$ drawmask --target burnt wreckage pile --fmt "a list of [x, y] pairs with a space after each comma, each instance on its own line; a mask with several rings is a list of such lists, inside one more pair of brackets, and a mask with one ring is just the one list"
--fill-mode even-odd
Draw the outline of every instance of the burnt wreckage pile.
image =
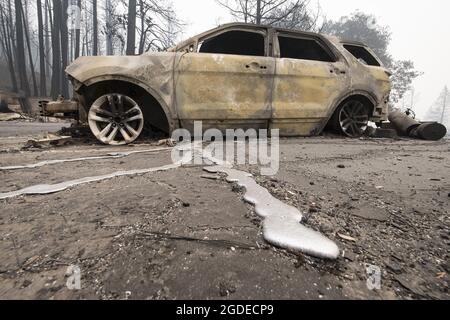
[[411, 117], [407, 114], [399, 111], [395, 111], [390, 113], [389, 118], [390, 123], [397, 132], [399, 136], [402, 136], [427, 140], [433, 141], [437, 141], [441, 139], [446, 136], [447, 130], [445, 126], [439, 123], [435, 122], [419, 122]]

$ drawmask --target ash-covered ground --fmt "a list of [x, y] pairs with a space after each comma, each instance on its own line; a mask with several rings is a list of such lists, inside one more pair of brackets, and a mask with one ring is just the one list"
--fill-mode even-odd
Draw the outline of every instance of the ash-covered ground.
[[[117, 178], [81, 185], [51, 195], [23, 196], [0, 201], [0, 299], [366, 299], [448, 299], [450, 266], [450, 141], [430, 142], [411, 140], [368, 139], [355, 140], [332, 137], [281, 139], [281, 160], [279, 173], [273, 177], [261, 176], [256, 166], [241, 166], [238, 168], [253, 173], [257, 182], [268, 189], [274, 197], [296, 207], [307, 216], [306, 225], [322, 233], [337, 243], [342, 253], [337, 261], [321, 260], [272, 246], [263, 240], [261, 223], [252, 206], [243, 201], [243, 190], [226, 182], [225, 176], [206, 174], [201, 166], [190, 166], [162, 172]], [[170, 151], [159, 151], [154, 153], [134, 154], [123, 158], [63, 163], [31, 169], [0, 171], [0, 194], [39, 184], [51, 184], [123, 170], [145, 169], [171, 164]], [[15, 138], [0, 137], [0, 166], [30, 164], [48, 160], [89, 157], [111, 153], [162, 148], [149, 141], [130, 146], [113, 148], [82, 140], [66, 146], [22, 149], [27, 139], [14, 134]], [[80, 266], [81, 274], [81, 290], [68, 290], [66, 271], [70, 265]], [[366, 269], [370, 264], [381, 269], [381, 289], [369, 290], [367, 284], [370, 277]]]

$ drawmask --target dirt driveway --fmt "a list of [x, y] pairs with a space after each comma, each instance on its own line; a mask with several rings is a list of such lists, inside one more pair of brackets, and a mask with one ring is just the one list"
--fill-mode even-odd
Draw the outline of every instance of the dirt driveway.
[[[243, 168], [255, 174], [256, 180], [279, 199], [297, 207], [309, 217], [306, 224], [337, 242], [343, 256], [336, 261], [325, 261], [273, 247], [263, 240], [260, 220], [252, 207], [242, 201], [242, 190], [226, 182], [223, 176], [206, 175], [202, 167], [188, 167], [133, 176], [120, 177], [81, 185], [50, 195], [22, 196], [0, 201], [0, 299], [217, 299], [448, 299], [450, 266], [450, 145], [448, 141], [437, 142], [378, 140], [353, 140], [330, 138], [281, 140], [281, 169], [275, 177], [261, 177], [256, 167]], [[126, 170], [153, 168], [171, 164], [170, 151], [157, 151], [120, 158], [64, 163], [34, 168], [0, 172], [0, 194], [39, 184], [50, 184]], [[0, 166], [31, 164], [46, 160], [65, 159], [158, 148], [153, 145], [139, 145], [120, 148], [105, 147], [96, 144], [72, 146], [38, 151], [12, 151], [11, 146], [0, 154]], [[81, 291], [71, 291], [66, 286], [66, 271], [70, 265], [79, 266], [81, 273]], [[381, 271], [381, 290], [368, 290], [367, 265], [377, 266]]]

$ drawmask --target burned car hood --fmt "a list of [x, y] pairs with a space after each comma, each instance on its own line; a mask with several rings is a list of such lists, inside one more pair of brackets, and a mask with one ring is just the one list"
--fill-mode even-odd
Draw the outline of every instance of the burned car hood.
[[161, 53], [149, 53], [138, 56], [99, 56], [81, 57], [77, 59], [70, 65], [66, 68], [66, 72], [70, 78], [75, 80], [80, 83], [85, 85], [89, 85], [94, 82], [104, 79], [120, 77], [126, 79], [135, 79], [145, 83], [153, 82], [155, 78], [166, 77], [170, 74], [173, 66], [173, 59], [177, 53], [163, 52]]

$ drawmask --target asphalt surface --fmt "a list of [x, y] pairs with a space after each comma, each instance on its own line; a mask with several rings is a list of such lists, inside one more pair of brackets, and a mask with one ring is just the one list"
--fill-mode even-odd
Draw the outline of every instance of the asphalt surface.
[[44, 123], [34, 122], [12, 121], [0, 121], [0, 137], [16, 137], [32, 135], [37, 135], [44, 134], [50, 132], [55, 132], [59, 131], [63, 127], [67, 127], [71, 124], [59, 123]]
[[[262, 224], [253, 207], [243, 202], [243, 190], [227, 182], [225, 176], [205, 174], [202, 166], [191, 166], [160, 172], [121, 177], [80, 185], [53, 194], [17, 197], [0, 201], [0, 299], [300, 299], [449, 299], [450, 249], [450, 141], [428, 142], [414, 140], [366, 139], [357, 140], [328, 137], [282, 140], [280, 148], [280, 169], [274, 177], [261, 176], [258, 166], [242, 166], [238, 168], [252, 173], [256, 181], [278, 199], [299, 209], [307, 218], [303, 223], [337, 243], [341, 253], [338, 261], [327, 261], [275, 247], [265, 242], [262, 235]], [[30, 169], [0, 171], [0, 194], [42, 184], [54, 184], [81, 178], [105, 175], [115, 172], [159, 167], [171, 164], [170, 150], [150, 153], [134, 154], [124, 158], [62, 163]], [[63, 147], [52, 147], [34, 150], [22, 149], [25, 138], [0, 139], [0, 166], [23, 165], [44, 161], [97, 156], [113, 153], [162, 148], [151, 141], [124, 147], [106, 147], [93, 142], [79, 141]], [[81, 270], [81, 290], [69, 290], [66, 273], [73, 264]], [[380, 287], [373, 290], [368, 285], [373, 279], [367, 269], [370, 265], [380, 271]], [[40, 125], [34, 130], [47, 131], [47, 125]]]

